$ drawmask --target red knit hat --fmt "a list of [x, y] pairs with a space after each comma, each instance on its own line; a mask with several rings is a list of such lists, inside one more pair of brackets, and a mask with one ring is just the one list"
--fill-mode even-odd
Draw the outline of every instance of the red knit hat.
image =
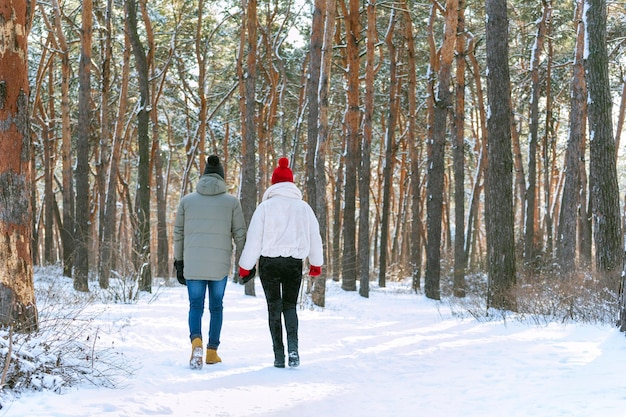
[[294, 181], [293, 177], [293, 173], [289, 167], [289, 160], [285, 157], [281, 157], [278, 162], [278, 167], [274, 171], [271, 180], [272, 184], [283, 182], [292, 182]]

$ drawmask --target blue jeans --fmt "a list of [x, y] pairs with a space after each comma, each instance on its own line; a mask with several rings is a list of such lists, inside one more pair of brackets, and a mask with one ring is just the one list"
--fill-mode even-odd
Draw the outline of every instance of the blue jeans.
[[208, 288], [209, 302], [210, 321], [207, 347], [216, 350], [220, 343], [220, 336], [223, 319], [223, 299], [227, 282], [227, 276], [222, 279], [218, 281], [202, 280], [186, 280], [189, 299], [189, 311], [188, 320], [191, 340], [198, 338], [202, 338], [202, 318], [204, 311], [205, 296]]

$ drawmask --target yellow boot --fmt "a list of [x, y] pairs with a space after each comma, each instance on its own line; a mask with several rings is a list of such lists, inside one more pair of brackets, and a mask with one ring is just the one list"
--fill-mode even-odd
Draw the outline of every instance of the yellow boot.
[[223, 361], [221, 359], [218, 355], [216, 349], [208, 348], [207, 347], [206, 354], [206, 364], [215, 364]]
[[203, 365], [203, 359], [202, 354], [203, 346], [202, 339], [198, 338], [194, 338], [192, 341], [192, 352], [190, 360], [190, 369], [201, 369]]

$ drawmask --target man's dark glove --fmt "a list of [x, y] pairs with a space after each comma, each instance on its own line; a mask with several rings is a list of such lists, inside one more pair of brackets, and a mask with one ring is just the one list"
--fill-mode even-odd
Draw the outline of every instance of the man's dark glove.
[[249, 281], [255, 276], [256, 272], [256, 266], [254, 266], [251, 270], [247, 270], [241, 267], [240, 266], [239, 273], [242, 285], [243, 284], [245, 284]]
[[183, 260], [175, 260], [174, 262], [174, 266], [176, 270], [176, 274], [178, 282], [182, 285], [186, 285], [186, 280], [184, 277], [183, 271], [184, 267], [184, 263]]

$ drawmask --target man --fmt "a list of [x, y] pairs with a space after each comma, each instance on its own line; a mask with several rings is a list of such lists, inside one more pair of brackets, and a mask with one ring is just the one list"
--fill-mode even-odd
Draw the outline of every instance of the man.
[[231, 264], [233, 249], [233, 239], [238, 249], [244, 246], [246, 234], [246, 226], [239, 200], [234, 196], [227, 193], [223, 167], [217, 155], [212, 155], [207, 158], [205, 170], [198, 183], [196, 191], [185, 196], [181, 200], [178, 207], [174, 230], [174, 258], [179, 282], [187, 286], [189, 301], [188, 320], [192, 350], [189, 366], [193, 369], [202, 369], [203, 362], [202, 315], [203, 317], [205, 296], [208, 290], [210, 319], [206, 356], [206, 364], [214, 364], [222, 361], [217, 352], [223, 320], [223, 299]]

